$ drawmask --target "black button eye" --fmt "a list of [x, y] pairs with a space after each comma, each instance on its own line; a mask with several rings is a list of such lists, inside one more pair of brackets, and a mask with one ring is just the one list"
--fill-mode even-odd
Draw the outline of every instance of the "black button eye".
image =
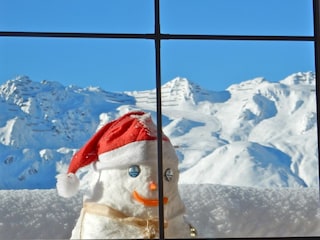
[[174, 176], [172, 169], [168, 168], [167, 168], [164, 173], [165, 180], [169, 182], [173, 179], [173, 174]]
[[140, 174], [141, 170], [139, 166], [137, 165], [133, 165], [129, 167], [128, 172], [129, 176], [133, 177], [134, 178], [136, 177]]

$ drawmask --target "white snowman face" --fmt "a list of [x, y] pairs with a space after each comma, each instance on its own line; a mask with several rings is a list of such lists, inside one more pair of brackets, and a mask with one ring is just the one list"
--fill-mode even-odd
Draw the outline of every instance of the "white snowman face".
[[[98, 183], [97, 183], [94, 191], [95, 199], [130, 214], [142, 214], [146, 208], [153, 212], [157, 212], [159, 203], [158, 194], [159, 187], [158, 184], [158, 170], [156, 162], [151, 164], [143, 164], [139, 165], [135, 164], [124, 167], [120, 169], [111, 169], [101, 170]], [[175, 200], [176, 196], [179, 195], [178, 188], [179, 173], [178, 168], [175, 164], [165, 164], [164, 162], [162, 175], [163, 179], [163, 200], [164, 206], [170, 205], [171, 201]]]
[[[128, 173], [129, 177], [128, 182], [128, 190], [132, 192], [132, 196], [135, 201], [147, 207], [156, 207], [159, 205], [158, 192], [158, 173], [157, 166], [151, 165], [131, 165], [128, 169]], [[169, 201], [172, 195], [177, 193], [177, 185], [179, 173], [177, 168], [173, 166], [164, 166], [162, 177], [163, 177], [163, 204], [166, 205]]]

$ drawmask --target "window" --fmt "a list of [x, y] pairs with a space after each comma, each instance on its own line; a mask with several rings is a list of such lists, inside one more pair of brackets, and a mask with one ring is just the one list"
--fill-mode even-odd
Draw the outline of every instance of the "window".
[[[113, 1], [112, 10], [109, 6], [110, 1], [98, 1], [94, 4], [81, 1], [58, 1], [47, 3], [33, 0], [33, 5], [17, 1], [3, 1], [0, 23], [0, 64], [6, 70], [0, 72], [1, 79], [9, 79], [14, 73], [11, 62], [20, 62], [21, 72], [32, 69], [35, 79], [42, 80], [46, 78], [59, 79], [72, 79], [77, 77], [98, 79], [95, 84], [109, 84], [100, 78], [101, 74], [113, 74], [115, 82], [120, 82], [111, 91], [119, 91], [124, 84], [128, 90], [136, 90], [136, 84], [142, 76], [150, 79], [149, 89], [156, 88], [156, 102], [155, 107], [158, 131], [161, 135], [164, 96], [161, 91], [162, 79], [171, 79], [181, 74], [195, 80], [204, 79], [208, 81], [217, 81], [217, 90], [222, 91], [231, 84], [231, 79], [236, 79], [240, 81], [262, 75], [275, 81], [271, 71], [259, 67], [275, 63], [283, 66], [290, 59], [291, 64], [283, 78], [295, 71], [297, 65], [305, 69], [314, 64], [316, 76], [316, 92], [317, 112], [320, 112], [319, 82], [320, 68], [320, 1], [290, 0], [269, 0], [265, 1], [245, 0], [228, 0], [228, 5], [222, 5], [220, 1], [205, 0], [193, 5], [191, 1], [176, 0], [134, 1], [127, 0]], [[163, 204], [160, 204], [160, 238], [164, 239], [164, 227]], [[158, 146], [158, 171], [163, 173], [162, 158], [162, 145], [160, 140]], [[159, 176], [159, 199], [163, 199], [163, 178]], [[259, 64], [248, 76], [248, 71], [242, 71], [258, 60]], [[200, 21], [195, 21], [193, 15], [194, 10], [202, 12]], [[120, 72], [107, 65], [111, 62], [124, 68]], [[47, 49], [53, 47], [57, 50], [55, 54], [48, 57]], [[15, 14], [23, 15], [24, 22], [15, 21]], [[89, 12], [95, 12], [89, 24], [86, 20]], [[130, 11], [136, 3], [142, 6], [135, 12]], [[195, 63], [199, 66], [197, 72], [190, 70]], [[283, 8], [288, 10], [287, 18], [283, 18]], [[217, 72], [225, 78], [215, 79]], [[31, 11], [30, 6], [37, 6], [37, 11]], [[33, 18], [28, 18], [30, 12], [37, 15]], [[73, 59], [83, 59], [75, 65]], [[123, 15], [132, 15], [132, 18], [122, 18]], [[62, 63], [58, 61], [62, 56], [66, 60]], [[114, 26], [113, 21], [117, 21], [120, 25]], [[64, 76], [59, 75], [59, 71], [64, 71]], [[128, 21], [135, 21], [129, 27]], [[60, 16], [65, 21], [61, 21], [56, 16]], [[318, 147], [320, 141], [318, 128]], [[294, 3], [296, 8], [290, 9]], [[242, 17], [249, 14], [249, 18]], [[214, 65], [207, 64], [214, 61]], [[259, 23], [252, 24], [253, 20]], [[80, 73], [74, 76], [74, 72]]]

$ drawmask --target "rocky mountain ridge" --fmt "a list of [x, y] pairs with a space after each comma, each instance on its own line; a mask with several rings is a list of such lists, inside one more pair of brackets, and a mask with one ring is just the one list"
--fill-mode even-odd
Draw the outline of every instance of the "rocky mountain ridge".
[[[246, 186], [269, 187], [296, 187], [319, 186], [316, 124], [315, 74], [311, 72], [293, 74], [278, 82], [270, 82], [262, 78], [257, 78], [232, 85], [224, 91], [217, 92], [203, 89], [198, 85], [184, 78], [176, 78], [163, 85], [161, 90], [163, 118], [163, 129], [176, 147], [180, 161], [181, 183], [214, 183]], [[85, 143], [88, 138], [102, 125], [131, 110], [138, 109], [150, 111], [156, 122], [156, 89], [118, 93], [108, 92], [98, 87], [81, 88], [74, 86], [64, 86], [60, 83], [47, 81], [35, 82], [24, 75], [3, 83], [0, 88], [0, 172], [3, 177], [0, 181], [0, 189], [43, 188], [52, 188], [55, 184], [55, 176], [58, 172], [65, 171], [72, 154]], [[84, 171], [80, 175], [84, 175]]]

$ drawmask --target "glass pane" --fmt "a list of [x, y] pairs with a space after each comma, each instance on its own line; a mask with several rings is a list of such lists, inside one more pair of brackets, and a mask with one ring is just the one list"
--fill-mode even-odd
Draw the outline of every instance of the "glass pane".
[[[194, 224], [202, 238], [215, 237], [219, 238], [311, 236], [318, 233], [317, 226], [312, 227], [306, 222], [318, 221], [318, 208], [319, 188], [315, 81], [313, 43], [287, 42], [203, 41], [164, 41], [162, 45], [162, 74], [163, 78], [162, 99], [164, 120], [164, 133], [168, 135], [174, 145], [180, 161], [180, 188], [186, 207], [191, 212], [188, 216], [189, 221]], [[268, 231], [264, 226], [271, 226]]]
[[0, 47], [1, 51], [0, 62], [1, 67], [0, 76], [0, 84], [19, 75], [28, 75], [32, 80], [37, 81], [47, 80], [60, 82], [65, 85], [76, 85], [81, 87], [98, 86], [108, 91], [124, 91], [148, 89], [154, 87], [154, 47], [152, 41], [142, 40], [125, 40], [79, 39], [35, 38], [8, 38], [0, 38]]
[[201, 34], [258, 35], [313, 35], [312, 2], [311, 0], [214, 0], [204, 0], [200, 1], [192, 0], [187, 1], [181, 0], [172, 1], [170, 0], [161, 0], [161, 21], [163, 33]]
[[[102, 153], [112, 153], [106, 162], [111, 169], [100, 168], [97, 172], [91, 165], [99, 161], [87, 162], [87, 155], [72, 165], [78, 168], [69, 171], [75, 173], [80, 180], [80, 191], [73, 198], [65, 199], [58, 196], [56, 188], [56, 177], [58, 173], [66, 174], [74, 154], [85, 145], [94, 134], [107, 124], [130, 111], [140, 109], [150, 113], [156, 123], [154, 42], [145, 40], [70, 39], [46, 38], [0, 38], [0, 79], [0, 205], [5, 207], [0, 209], [0, 236], [11, 239], [25, 238], [30, 239], [69, 239], [72, 233], [77, 234], [76, 222], [85, 226], [90, 226], [82, 217], [81, 212], [83, 195], [90, 202], [116, 208], [115, 212], [121, 215], [134, 216], [136, 209], [140, 208], [147, 217], [156, 218], [158, 214], [158, 207], [146, 208], [140, 201], [153, 204], [153, 199], [157, 197], [157, 173], [156, 140], [153, 146], [155, 151], [145, 151], [144, 142], [127, 148], [128, 139], [134, 143], [136, 125], [131, 125], [132, 137], [127, 132], [126, 121], [119, 129], [117, 124], [108, 133], [111, 149], [103, 149], [104, 138], [95, 143], [89, 154], [98, 153], [100, 162]], [[87, 232], [87, 227], [81, 228], [82, 239], [123, 238], [144, 238], [139, 227], [130, 235], [120, 236], [113, 226], [108, 228], [104, 221], [100, 231]], [[134, 167], [133, 176], [138, 176], [140, 169], [142, 178], [133, 179], [128, 170], [139, 161], [151, 162], [150, 166]], [[149, 185], [152, 192], [152, 200], [137, 197], [133, 199], [133, 195], [149, 196], [145, 187], [152, 179], [155, 183]], [[150, 134], [156, 134], [155, 128], [143, 116], [138, 120], [144, 124], [150, 124]], [[65, 191], [70, 194], [71, 189], [78, 189], [72, 182], [70, 188]], [[157, 228], [156, 221], [149, 230]], [[29, 230], [37, 225], [37, 231]], [[25, 189], [22, 191], [12, 191], [12, 189]], [[12, 204], [12, 199], [17, 199], [16, 204]], [[165, 175], [170, 180], [170, 172]], [[143, 130], [140, 136], [146, 137]], [[144, 158], [146, 154], [150, 154], [148, 158]], [[30, 224], [30, 215], [33, 220]], [[130, 119], [139, 118], [135, 116]]]
[[100, 0], [92, 2], [81, 0], [72, 0], [66, 1], [62, 0], [50, 1], [32, 0], [28, 1], [8, 0], [0, 0], [1, 9], [0, 10], [0, 31], [41, 31], [46, 32], [50, 31], [63, 32], [110, 32], [117, 33], [121, 32], [130, 33], [140, 33], [153, 32], [154, 25], [153, 8], [153, 1], [145, 0], [140, 1], [122, 0], [107, 0], [109, 1]]
[[[68, 164], [75, 149], [79, 148], [91, 137], [98, 127], [135, 108], [135, 101], [130, 91], [136, 90], [155, 89], [154, 47], [152, 41], [138, 40], [134, 41], [81, 39], [15, 38], [1, 38], [0, 47], [2, 51], [0, 59], [0, 152], [0, 172], [3, 179], [0, 183], [0, 189], [12, 189], [55, 188], [56, 181], [55, 177], [57, 173], [67, 171]], [[152, 108], [156, 109], [154, 101]]]
[[286, 42], [264, 41], [215, 41], [169, 40], [162, 43], [162, 77], [163, 81], [168, 81], [178, 76], [187, 78], [199, 84], [203, 87], [209, 90], [218, 91], [224, 90], [232, 84], [240, 82], [257, 77], [263, 77], [270, 81], [278, 81], [295, 72], [315, 71], [313, 55], [314, 56], [313, 44], [308, 42]]

